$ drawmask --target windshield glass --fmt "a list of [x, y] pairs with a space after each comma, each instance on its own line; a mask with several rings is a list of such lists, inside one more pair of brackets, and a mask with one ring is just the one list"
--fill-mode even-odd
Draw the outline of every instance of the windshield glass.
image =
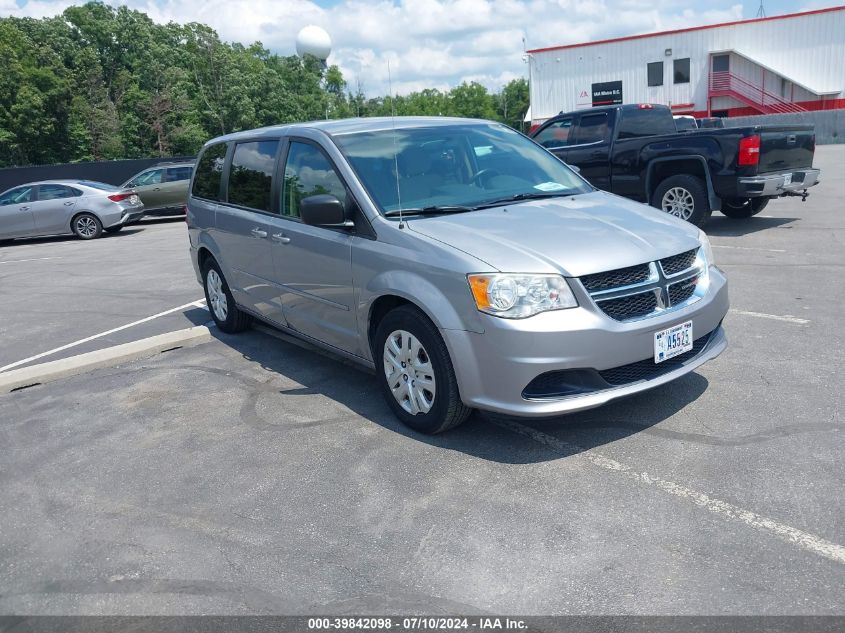
[[388, 213], [399, 209], [400, 197], [402, 209], [456, 206], [473, 207], [510, 199], [547, 195], [572, 195], [591, 191], [592, 187], [554, 156], [517, 132], [499, 124], [456, 124], [425, 127], [391, 129], [335, 135], [335, 141], [382, 212]]

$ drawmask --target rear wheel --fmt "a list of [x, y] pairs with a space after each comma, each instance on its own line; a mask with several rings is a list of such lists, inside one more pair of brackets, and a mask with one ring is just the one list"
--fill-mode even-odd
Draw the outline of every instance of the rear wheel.
[[100, 237], [103, 231], [102, 223], [95, 215], [88, 213], [81, 213], [72, 220], [71, 228], [75, 235], [81, 239], [86, 240], [94, 239]]
[[228, 333], [237, 333], [243, 331], [249, 327], [251, 320], [250, 316], [238, 308], [217, 262], [209, 257], [203, 268], [204, 289], [208, 308], [215, 323], [221, 331]]
[[724, 200], [721, 211], [723, 215], [733, 219], [742, 219], [749, 218], [761, 212], [767, 205], [770, 199], [767, 197], [756, 197], [758, 198], [732, 199], [728, 199]]
[[461, 402], [454, 371], [448, 350], [436, 326], [417, 308], [405, 305], [394, 309], [385, 316], [379, 324], [375, 334], [374, 350], [376, 354], [377, 378], [385, 399], [397, 417], [407, 426], [422, 433], [437, 434], [456, 427], [465, 421], [472, 411]]
[[665, 179], [658, 185], [652, 197], [651, 205], [665, 212], [698, 226], [704, 225], [712, 213], [705, 184], [701, 179], [690, 175], [676, 175]]

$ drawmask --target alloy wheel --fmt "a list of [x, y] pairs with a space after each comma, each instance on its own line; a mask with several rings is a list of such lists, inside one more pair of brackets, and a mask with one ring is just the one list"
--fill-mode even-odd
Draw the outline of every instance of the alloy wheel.
[[217, 271], [212, 268], [208, 271], [206, 279], [206, 287], [212, 310], [216, 318], [220, 321], [226, 321], [228, 314], [228, 304], [221, 278]]
[[430, 357], [421, 342], [412, 334], [404, 330], [394, 330], [385, 341], [383, 353], [384, 370], [388, 385], [395, 399], [404, 410], [413, 415], [429, 413], [433, 405], [436, 393], [436, 383]]
[[95, 220], [88, 216], [82, 216], [76, 220], [76, 227], [78, 234], [86, 238], [94, 237], [97, 231], [97, 225]]
[[662, 210], [674, 216], [684, 220], [689, 220], [694, 211], [694, 199], [692, 194], [686, 189], [682, 187], [672, 187], [666, 191], [662, 198], [661, 205]]

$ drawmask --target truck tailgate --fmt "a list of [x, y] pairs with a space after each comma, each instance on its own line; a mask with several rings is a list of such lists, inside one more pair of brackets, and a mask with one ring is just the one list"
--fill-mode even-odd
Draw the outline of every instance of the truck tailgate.
[[760, 155], [758, 169], [758, 173], [780, 172], [795, 169], [812, 167], [815, 142], [814, 128], [810, 126], [759, 126], [758, 131], [761, 137]]

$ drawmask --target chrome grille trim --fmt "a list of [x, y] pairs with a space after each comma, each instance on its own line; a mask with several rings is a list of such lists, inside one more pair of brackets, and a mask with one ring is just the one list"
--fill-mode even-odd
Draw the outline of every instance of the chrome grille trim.
[[[585, 290], [604, 314], [617, 321], [624, 322], [633, 322], [681, 309], [698, 301], [704, 292], [700, 290], [699, 278], [702, 272], [700, 261], [697, 256], [698, 248], [673, 256], [635, 266], [588, 275], [581, 278]], [[595, 287], [594, 279], [624, 278], [628, 271], [647, 265], [649, 273], [647, 279], [637, 283], [590, 291], [584, 280]], [[644, 314], [641, 309], [653, 302], [655, 307]], [[641, 301], [629, 300], [638, 295], [653, 295], [653, 298], [644, 296]], [[696, 282], [690, 289], [684, 287], [692, 280]], [[627, 314], [624, 308], [626, 304], [631, 308]], [[679, 264], [687, 265], [682, 269], [676, 269]], [[666, 270], [673, 271], [670, 275]]]

